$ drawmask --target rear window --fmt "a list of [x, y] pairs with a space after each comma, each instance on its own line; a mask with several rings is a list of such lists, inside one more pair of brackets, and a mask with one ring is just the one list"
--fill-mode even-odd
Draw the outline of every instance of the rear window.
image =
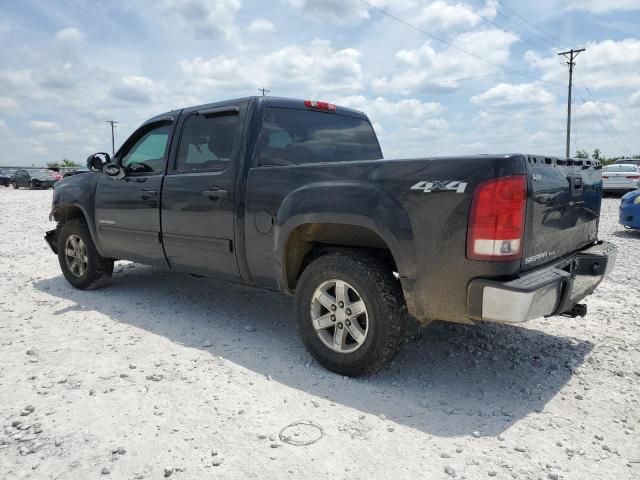
[[305, 110], [278, 108], [268, 108], [265, 114], [261, 134], [260, 165], [286, 165], [359, 160], [381, 159], [382, 155], [378, 142], [371, 124], [366, 120], [345, 115]]
[[632, 172], [636, 173], [637, 167], [633, 165], [612, 165], [604, 167], [603, 171], [606, 172]]

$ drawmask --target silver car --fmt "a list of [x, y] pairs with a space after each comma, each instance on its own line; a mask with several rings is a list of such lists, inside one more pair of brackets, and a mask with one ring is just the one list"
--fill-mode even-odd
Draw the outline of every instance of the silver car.
[[604, 167], [602, 176], [603, 182], [603, 192], [624, 192], [636, 190], [640, 187], [640, 165], [630, 164], [615, 164]]

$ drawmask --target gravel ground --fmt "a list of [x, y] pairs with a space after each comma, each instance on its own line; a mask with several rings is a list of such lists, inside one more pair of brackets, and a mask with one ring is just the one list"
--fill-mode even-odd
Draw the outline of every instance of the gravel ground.
[[[372, 378], [352, 380], [327, 372], [311, 360], [296, 336], [292, 301], [286, 296], [206, 279], [167, 273], [123, 261], [117, 264], [113, 282], [102, 290], [87, 292], [72, 289], [62, 277], [56, 259], [44, 242], [51, 192], [0, 188], [0, 441], [0, 478], [90, 479], [95, 478], [256, 478], [265, 479], [301, 478], [390, 479], [411, 478], [640, 479], [640, 334], [638, 273], [640, 233], [626, 232], [616, 223], [618, 198], [605, 198], [600, 235], [621, 247], [616, 271], [588, 301], [589, 315], [583, 319], [554, 318], [532, 321], [523, 327], [486, 324], [471, 327], [433, 323], [408, 343], [389, 370]], [[283, 430], [288, 424], [302, 419], [313, 423]]]

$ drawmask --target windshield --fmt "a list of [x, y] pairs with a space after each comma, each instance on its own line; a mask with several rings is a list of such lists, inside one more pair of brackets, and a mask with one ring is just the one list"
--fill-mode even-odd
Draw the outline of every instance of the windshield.
[[631, 172], [635, 173], [637, 169], [636, 166], [632, 165], [625, 165], [619, 164], [617, 165], [613, 165], [607, 166], [604, 168], [604, 172], [612, 173], [615, 172]]

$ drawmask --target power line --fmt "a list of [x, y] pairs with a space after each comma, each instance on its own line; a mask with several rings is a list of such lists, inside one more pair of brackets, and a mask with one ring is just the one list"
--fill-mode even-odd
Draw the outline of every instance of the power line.
[[499, 25], [492, 20], [472, 9], [461, 3], [459, 3], [458, 6], [462, 7], [483, 20], [501, 30], [504, 30], [513, 33], [519, 39], [524, 41], [538, 48], [546, 49], [547, 47], [537, 43], [532, 42], [528, 40], [523, 39], [519, 34], [508, 29], [503, 26]]
[[504, 4], [501, 0], [497, 0], [498, 3], [507, 10], [509, 11], [524, 22], [538, 30], [561, 44], [567, 45], [568, 43], [554, 35], [547, 32], [541, 28], [530, 22], [525, 18], [512, 9], [508, 6]]
[[266, 93], [270, 93], [272, 91], [268, 89], [267, 89], [263, 87], [264, 88], [257, 88], [259, 89], [257, 90], [262, 92], [262, 96], [266, 96]]
[[430, 33], [425, 30], [410, 23], [403, 19], [392, 14], [387, 11], [375, 6], [364, 0], [358, 0], [368, 7], [402, 24], [452, 48], [483, 62], [494, 66], [510, 73], [531, 78], [544, 83], [553, 84], [557, 84], [557, 82], [553, 82], [542, 80], [530, 74], [509, 68], [482, 57]]
[[626, 153], [631, 157], [631, 152], [628, 148], [620, 135], [613, 125], [609, 120], [601, 105], [596, 99], [581, 77], [578, 78], [580, 82], [593, 101], [595, 105], [600, 111], [602, 117], [608, 126], [613, 135], [619, 143], [619, 144]]
[[[526, 25], [519, 23], [514, 20], [514, 16], [508, 16], [499, 10], [497, 8], [496, 13], [497, 15], [502, 17], [509, 23], [524, 31], [533, 38], [535, 38], [547, 44], [552, 47], [557, 47], [557, 43], [549, 41], [549, 40], [530, 29]], [[547, 46], [542, 48], [548, 48]]]
[[[594, 116], [594, 117], [598, 122], [602, 128], [610, 138], [612, 143], [616, 143], [617, 145], [623, 152], [626, 151], [627, 155], [631, 156], [628, 150], [621, 144], [619, 140], [615, 138], [602, 120], [600, 114], [596, 111], [590, 105], [578, 91], [577, 94], [580, 98], [582, 102], [590, 111]], [[606, 117], [603, 118], [606, 120]]]

